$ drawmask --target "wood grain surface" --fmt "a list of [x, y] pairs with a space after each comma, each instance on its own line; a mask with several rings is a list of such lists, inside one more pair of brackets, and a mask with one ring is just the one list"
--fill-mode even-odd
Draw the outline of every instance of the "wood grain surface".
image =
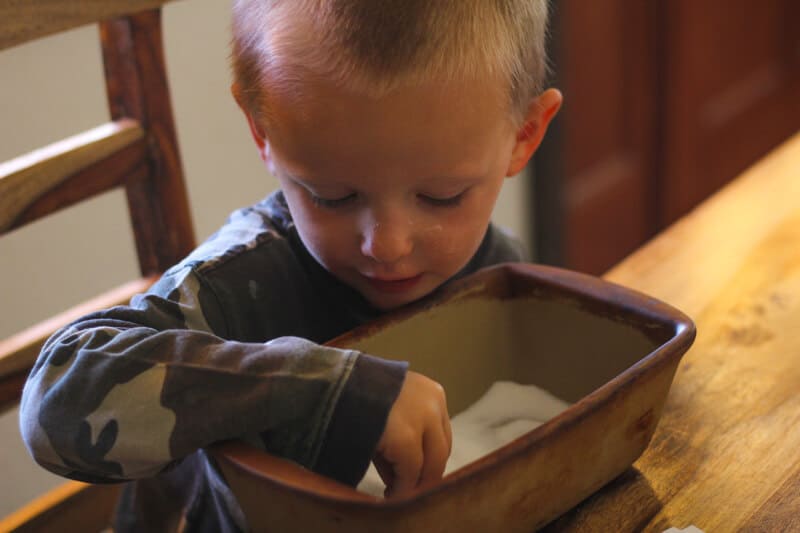
[[16, 219], [33, 203], [47, 193], [80, 172], [109, 158], [140, 141], [144, 136], [144, 132], [136, 121], [129, 119], [123, 119], [97, 127], [0, 164], [0, 234], [15, 226]]
[[0, 0], [0, 50], [38, 38], [90, 23], [158, 7], [172, 0], [83, 0], [79, 2], [74, 0]]
[[639, 290], [676, 306], [696, 320], [698, 338], [679, 366], [660, 424], [648, 449], [630, 470], [545, 528], [549, 531], [663, 531], [671, 526], [682, 528], [692, 524], [709, 533], [741, 531], [800, 531], [800, 133], [604, 276], [608, 279]]
[[145, 179], [129, 180], [126, 184], [126, 192], [141, 274], [147, 276], [163, 272], [183, 258], [194, 248], [195, 238], [173, 116], [163, 48], [163, 40], [160, 10], [150, 10], [121, 19], [110, 20], [99, 24], [109, 109], [113, 120], [132, 118], [138, 121], [146, 131], [148, 142], [148, 171]]
[[5, 517], [0, 519], [0, 531], [19, 533], [47, 533], [59, 531], [86, 532], [110, 531], [109, 525], [115, 505], [122, 488], [122, 484], [104, 484], [90, 485], [75, 481], [69, 481], [35, 500], [23, 508]]

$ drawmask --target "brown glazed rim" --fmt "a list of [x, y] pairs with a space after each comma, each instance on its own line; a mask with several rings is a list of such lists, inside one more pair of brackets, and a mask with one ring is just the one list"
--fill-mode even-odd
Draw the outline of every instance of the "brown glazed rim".
[[491, 295], [502, 299], [533, 296], [540, 299], [570, 298], [575, 304], [596, 314], [628, 324], [642, 332], [660, 346], [621, 373], [571, 406], [559, 415], [488, 455], [449, 474], [437, 485], [400, 498], [382, 499], [359, 492], [354, 488], [325, 477], [241, 442], [231, 441], [214, 445], [211, 450], [218, 460], [228, 462], [302, 498], [347, 507], [398, 510], [420, 503], [451, 487], [488, 474], [506, 460], [542, 446], [547, 436], [561, 432], [579, 423], [602, 405], [632, 387], [641, 375], [664, 365], [676, 364], [694, 341], [696, 330], [694, 323], [688, 316], [670, 305], [632, 289], [592, 276], [556, 267], [518, 263], [505, 263], [484, 269], [454, 282], [425, 299], [387, 314], [331, 340], [326, 345], [345, 347], [389, 325], [446, 303]]
[[612, 320], [627, 323], [639, 330], [654, 342], [665, 343], [683, 327], [694, 327], [692, 320], [683, 313], [670, 305], [637, 291], [600, 278], [561, 268], [527, 263], [504, 263], [483, 269], [469, 276], [456, 280], [423, 299], [391, 312], [341, 335], [325, 343], [332, 346], [345, 347], [371, 335], [391, 324], [454, 301], [485, 297], [489, 295], [499, 299], [534, 297], [538, 299], [572, 299], [576, 306]]

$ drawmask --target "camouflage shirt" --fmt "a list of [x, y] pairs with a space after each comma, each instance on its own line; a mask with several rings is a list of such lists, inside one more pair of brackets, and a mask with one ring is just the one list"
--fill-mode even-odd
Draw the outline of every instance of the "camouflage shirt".
[[[336, 280], [310, 256], [300, 240], [280, 191], [258, 204], [234, 213], [222, 228], [177, 265], [167, 271], [147, 293], [133, 298], [130, 304], [91, 314], [59, 330], [47, 341], [25, 385], [19, 418], [23, 437], [36, 462], [59, 475], [91, 483], [136, 481], [126, 487], [117, 510], [116, 531], [155, 531], [181, 529], [196, 531], [239, 531], [247, 526], [215, 464], [202, 448], [221, 440], [236, 437], [352, 486], [364, 475], [405, 375], [406, 364], [320, 344], [379, 315], [357, 292]], [[460, 276], [492, 264], [523, 259], [520, 245], [491, 225], [482, 245]]]

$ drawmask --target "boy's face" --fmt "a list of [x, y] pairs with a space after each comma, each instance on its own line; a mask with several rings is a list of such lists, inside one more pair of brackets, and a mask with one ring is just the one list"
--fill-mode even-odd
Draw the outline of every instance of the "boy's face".
[[401, 89], [377, 100], [327, 85], [309, 83], [291, 97], [274, 90], [263, 95], [272, 113], [264, 125], [248, 115], [254, 138], [269, 169], [279, 180], [302, 241], [315, 259], [337, 278], [357, 290], [375, 307], [386, 310], [412, 302], [432, 292], [466, 265], [483, 240], [502, 181], [524, 167], [538, 140], [524, 136], [521, 140], [497, 94], [487, 86], [451, 87], [432, 86]]

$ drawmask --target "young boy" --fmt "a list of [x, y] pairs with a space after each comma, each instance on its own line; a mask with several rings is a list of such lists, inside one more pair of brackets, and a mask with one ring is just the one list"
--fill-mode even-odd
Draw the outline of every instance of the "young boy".
[[429, 296], [450, 280], [498, 262], [523, 260], [518, 243], [489, 224], [490, 215], [504, 178], [520, 172], [538, 146], [562, 99], [556, 90], [543, 91], [546, 0], [427, 2], [356, 0], [241, 0], [234, 2], [233, 93], [245, 115], [260, 156], [282, 187], [262, 202], [233, 214], [225, 226], [129, 305], [89, 315], [57, 332], [46, 344], [26, 386], [21, 407], [22, 434], [37, 462], [60, 475], [90, 482], [138, 481], [127, 486], [117, 511], [117, 531], [174, 529], [225, 531], [246, 529], [245, 520], [204, 446], [236, 437], [353, 486], [373, 459], [388, 487], [387, 496], [405, 495], [440, 479], [452, 442], [443, 389], [438, 384], [398, 363], [319, 344], [383, 313]]

